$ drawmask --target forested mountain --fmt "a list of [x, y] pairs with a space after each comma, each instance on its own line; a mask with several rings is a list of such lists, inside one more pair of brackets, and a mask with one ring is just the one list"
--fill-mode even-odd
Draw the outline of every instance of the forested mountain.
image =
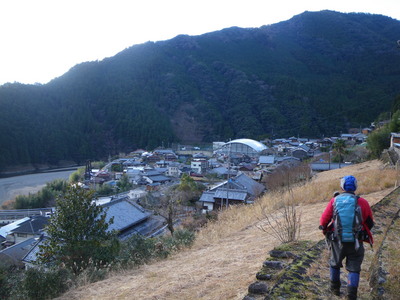
[[99, 159], [115, 153], [143, 148], [151, 148], [172, 142], [202, 142], [246, 137], [255, 139], [266, 136], [285, 137], [292, 135], [317, 137], [345, 132], [349, 127], [365, 127], [381, 112], [389, 110], [393, 99], [400, 93], [400, 51], [395, 43], [400, 37], [400, 22], [385, 16], [365, 14], [346, 14], [330, 11], [302, 13], [287, 21], [258, 28], [230, 28], [198, 36], [179, 36], [170, 40], [136, 45], [122, 51], [113, 57], [99, 61], [82, 63], [45, 85], [6, 84], [0, 87], [0, 167], [25, 163], [46, 163], [57, 164], [61, 159], [81, 162], [86, 159]]

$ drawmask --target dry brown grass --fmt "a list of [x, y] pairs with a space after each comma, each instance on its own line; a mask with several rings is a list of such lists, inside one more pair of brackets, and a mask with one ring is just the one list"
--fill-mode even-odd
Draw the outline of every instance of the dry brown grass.
[[[259, 270], [269, 251], [279, 244], [279, 241], [270, 234], [263, 232], [257, 228], [263, 209], [273, 213], [289, 195], [285, 192], [279, 192], [272, 194], [267, 194], [254, 205], [231, 207], [220, 214], [217, 222], [211, 223], [200, 232], [192, 248], [177, 254], [167, 260], [144, 266], [137, 270], [126, 271], [113, 275], [109, 279], [79, 288], [64, 295], [62, 299], [223, 299], [242, 299], [247, 293], [248, 285], [255, 281], [255, 275]], [[308, 183], [293, 188], [293, 194], [302, 211], [301, 230], [301, 239], [317, 241], [323, 237], [318, 230], [319, 217], [334, 191], [339, 190], [339, 179], [346, 175], [351, 174], [357, 177], [359, 184], [359, 192], [372, 204], [380, 199], [391, 191], [397, 176], [395, 170], [385, 169], [379, 161], [372, 161], [361, 164], [318, 174]]]

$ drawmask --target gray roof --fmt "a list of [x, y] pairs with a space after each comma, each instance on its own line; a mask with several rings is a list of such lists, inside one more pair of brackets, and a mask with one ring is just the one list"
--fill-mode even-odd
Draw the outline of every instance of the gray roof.
[[6, 238], [7, 235], [14, 230], [19, 227], [21, 223], [25, 222], [30, 219], [29, 217], [25, 217], [25, 218], [18, 220], [2, 227], [0, 227], [0, 236], [4, 238]]
[[245, 200], [247, 196], [247, 192], [243, 190], [229, 189], [223, 188], [219, 188], [221, 189], [216, 190], [214, 197], [214, 198], [227, 199], [243, 201]]
[[36, 262], [37, 258], [37, 254], [38, 254], [40, 249], [39, 246], [39, 245], [43, 245], [45, 240], [47, 240], [48, 237], [43, 235], [39, 238], [38, 238], [36, 242], [32, 247], [22, 259], [23, 262]]
[[262, 192], [265, 190], [265, 186], [255, 181], [243, 173], [240, 174], [234, 178], [234, 181], [241, 184], [242, 185], [246, 188], [247, 192], [254, 196], [258, 196]]
[[154, 182], [152, 183], [161, 182], [169, 181], [172, 180], [168, 177], [161, 175], [156, 175], [152, 176], [145, 176], [152, 181]]
[[144, 172], [144, 176], [152, 176], [161, 175], [160, 171], [153, 169], [149, 170], [147, 170]]
[[341, 168], [352, 165], [351, 163], [340, 163], [342, 164], [336, 163], [311, 163], [310, 165], [312, 170], [315, 171], [323, 171], [335, 169]]
[[215, 191], [204, 191], [199, 200], [199, 201], [204, 202], [214, 203], [215, 201], [214, 197]]
[[122, 231], [134, 225], [147, 219], [151, 214], [142, 207], [126, 198], [109, 202], [103, 205], [106, 210], [107, 217], [106, 218], [107, 222], [114, 216], [114, 223], [110, 225], [108, 229], [109, 231], [114, 230]]
[[0, 261], [4, 263], [4, 262], [8, 262], [13, 265], [17, 265], [22, 264], [22, 260], [25, 256], [33, 247], [38, 241], [40, 237], [34, 238], [33, 237], [11, 246], [1, 251], [0, 252]]
[[293, 162], [300, 162], [300, 159], [299, 159], [295, 157], [289, 156], [285, 156], [283, 157], [277, 157], [277, 162], [286, 162], [284, 161]]
[[300, 144], [299, 147], [300, 148], [305, 151], [307, 152], [311, 150], [310, 149], [307, 145], [303, 144]]
[[38, 234], [41, 232], [48, 223], [49, 218], [48, 217], [40, 216], [36, 216], [29, 218], [18, 225], [20, 226], [18, 226], [12, 230], [11, 231], [11, 232], [16, 233], [21, 233]]
[[134, 234], [139, 234], [143, 236], [151, 236], [152, 233], [164, 225], [164, 218], [160, 216], [152, 215], [144, 222], [142, 222], [127, 230], [122, 234], [118, 235], [120, 240], [125, 240]]
[[262, 164], [274, 164], [275, 160], [275, 156], [260, 156], [259, 159], [259, 163]]
[[157, 149], [153, 152], [160, 154], [174, 154], [175, 156], [175, 152], [171, 149]]
[[209, 171], [209, 173], [217, 174], [221, 175], [226, 174], [228, 174], [228, 169], [226, 167], [220, 166], [222, 167], [215, 168]]

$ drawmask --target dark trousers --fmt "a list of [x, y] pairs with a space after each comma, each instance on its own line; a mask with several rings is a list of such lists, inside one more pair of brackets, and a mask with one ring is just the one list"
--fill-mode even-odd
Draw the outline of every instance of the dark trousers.
[[361, 270], [361, 265], [363, 261], [364, 255], [364, 249], [363, 244], [361, 241], [358, 250], [355, 249], [355, 243], [342, 243], [341, 245], [336, 241], [330, 241], [330, 258], [329, 263], [332, 268], [338, 269], [343, 267], [343, 260], [346, 259], [346, 270], [350, 272], [359, 273]]

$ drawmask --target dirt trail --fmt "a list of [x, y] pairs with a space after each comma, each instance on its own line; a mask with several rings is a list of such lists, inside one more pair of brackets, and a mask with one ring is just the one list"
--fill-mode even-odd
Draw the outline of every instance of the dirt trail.
[[[393, 276], [393, 267], [391, 270], [391, 265], [395, 263], [398, 265], [400, 251], [397, 250], [400, 239], [397, 233], [400, 223], [398, 220], [400, 208], [400, 187], [387, 195], [372, 207], [376, 226], [372, 230], [375, 242], [373, 250], [369, 245], [365, 244], [365, 257], [362, 266], [358, 295], [358, 299], [399, 299], [396, 292], [400, 290], [398, 278]], [[290, 268], [281, 275], [282, 280], [275, 285], [270, 299], [288, 299], [294, 296], [299, 299], [337, 299], [346, 298], [347, 272], [343, 267], [341, 274], [341, 297], [333, 296], [329, 290], [329, 281], [330, 283], [328, 262], [329, 252], [324, 242], [320, 240], [313, 249], [303, 254], [301, 258], [292, 262]], [[303, 273], [298, 267], [308, 269]]]

